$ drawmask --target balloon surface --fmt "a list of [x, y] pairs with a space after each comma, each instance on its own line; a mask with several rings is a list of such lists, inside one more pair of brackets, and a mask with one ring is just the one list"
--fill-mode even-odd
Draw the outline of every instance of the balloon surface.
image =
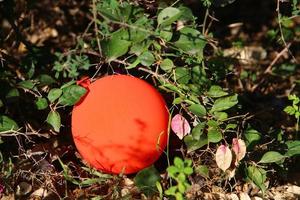
[[87, 86], [88, 92], [84, 98], [73, 108], [72, 117], [72, 133], [76, 147], [85, 161], [95, 168], [104, 172], [116, 174], [123, 173], [128, 174], [137, 172], [153, 164], [160, 156], [167, 143], [167, 135], [169, 116], [165, 102], [161, 95], [153, 86], [142, 80], [131, 76], [123, 75], [112, 75], [101, 78]]

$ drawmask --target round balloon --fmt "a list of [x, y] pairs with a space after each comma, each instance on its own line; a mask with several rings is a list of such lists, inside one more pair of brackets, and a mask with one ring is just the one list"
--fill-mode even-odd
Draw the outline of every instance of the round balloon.
[[83, 158], [92, 166], [104, 172], [116, 174], [123, 173], [127, 174], [137, 172], [153, 164], [160, 156], [167, 143], [167, 135], [169, 116], [165, 102], [161, 95], [153, 86], [142, 80], [131, 76], [123, 75], [112, 75], [99, 79], [87, 86], [88, 92], [84, 98], [73, 108], [72, 117], [72, 133], [76, 147]]

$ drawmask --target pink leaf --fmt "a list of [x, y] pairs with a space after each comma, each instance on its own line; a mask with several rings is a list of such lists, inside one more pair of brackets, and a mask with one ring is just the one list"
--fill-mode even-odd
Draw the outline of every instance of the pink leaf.
[[178, 114], [176, 114], [172, 119], [171, 124], [171, 128], [176, 135], [182, 140], [184, 136], [185, 136], [190, 133], [191, 129], [191, 128], [188, 122], [182, 115]]
[[230, 149], [225, 145], [222, 145], [217, 149], [216, 154], [216, 162], [218, 167], [224, 171], [225, 171], [230, 167], [232, 160], [232, 154]]
[[237, 165], [239, 161], [243, 159], [246, 153], [246, 146], [245, 142], [241, 139], [233, 138], [232, 143], [232, 149], [236, 156], [236, 160], [235, 165]]

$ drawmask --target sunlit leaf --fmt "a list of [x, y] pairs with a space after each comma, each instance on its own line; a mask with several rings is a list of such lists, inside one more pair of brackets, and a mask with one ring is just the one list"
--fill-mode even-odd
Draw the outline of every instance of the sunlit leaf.
[[287, 153], [286, 151], [285, 156], [290, 157], [296, 155], [300, 155], [300, 142], [299, 140], [296, 140], [292, 141], [288, 141], [284, 143], [287, 145]]
[[190, 133], [191, 129], [191, 128], [188, 122], [182, 115], [178, 114], [176, 114], [172, 119], [171, 124], [171, 128], [174, 133], [180, 138], [178, 139], [183, 139], [183, 137]]
[[48, 124], [50, 124], [56, 132], [59, 132], [61, 125], [61, 119], [60, 114], [56, 111], [50, 111], [48, 115], [46, 120]]
[[189, 69], [182, 67], [178, 67], [175, 69], [176, 81], [179, 83], [183, 84], [187, 84], [191, 78], [191, 73], [190, 75]]
[[217, 166], [224, 171], [225, 171], [230, 167], [232, 160], [232, 155], [231, 150], [227, 147], [229, 146], [222, 145], [220, 146], [219, 146], [216, 152], [216, 155], [215, 155]]
[[236, 158], [236, 165], [237, 165], [239, 161], [243, 159], [246, 154], [246, 146], [245, 142], [242, 139], [234, 138], [232, 140], [232, 149], [235, 154]]
[[188, 54], [195, 55], [197, 55], [200, 60], [202, 60], [203, 54], [203, 50], [206, 44], [206, 41], [203, 36], [198, 30], [187, 27], [183, 27], [185, 28], [180, 29], [180, 35], [179, 39], [175, 42], [174, 43], [175, 46], [180, 49], [184, 52]]
[[19, 127], [18, 126], [16, 122], [10, 118], [4, 115], [0, 115], [0, 132], [12, 130], [18, 130]]
[[238, 103], [237, 96], [237, 94], [231, 96], [218, 98], [214, 103], [213, 108], [212, 106], [211, 112], [222, 111], [226, 110], [232, 107]]
[[242, 192], [238, 195], [240, 196], [240, 200], [251, 200], [250, 196], [246, 193], [244, 192]]
[[168, 7], [164, 9], [158, 14], [157, 19], [158, 25], [162, 26], [166, 26], [171, 24], [177, 20], [181, 15], [181, 11], [179, 9], [172, 7]]
[[138, 57], [141, 64], [148, 67], [152, 65], [154, 63], [155, 59], [152, 53], [148, 51], [147, 51], [143, 53]]
[[245, 132], [244, 134], [247, 147], [247, 148], [251, 148], [253, 146], [259, 141], [260, 141], [261, 137], [261, 134], [256, 130], [250, 127], [248, 127]]
[[191, 111], [191, 112], [199, 117], [202, 117], [206, 115], [206, 110], [204, 106], [200, 104], [193, 104], [187, 108]]
[[222, 97], [228, 95], [228, 93], [224, 91], [223, 90], [220, 86], [214, 85], [212, 86], [211, 86], [207, 94], [209, 97], [216, 98]]
[[278, 162], [284, 160], [286, 157], [278, 152], [274, 151], [270, 151], [268, 152], [267, 152], [264, 154], [259, 162], [260, 163], [269, 163]]
[[50, 90], [47, 97], [48, 99], [51, 103], [58, 99], [62, 94], [64, 92], [60, 89], [58, 88], [54, 88]]
[[85, 94], [87, 90], [84, 88], [80, 86], [76, 85], [72, 85], [67, 87], [66, 87], [61, 90], [63, 90], [63, 94], [62, 95], [59, 99], [59, 103], [63, 105], [70, 106], [76, 104], [80, 99]]
[[251, 165], [252, 166], [248, 166], [246, 172], [247, 178], [251, 181], [262, 190], [263, 194], [265, 192], [266, 188], [265, 184], [266, 178], [266, 171], [264, 169], [256, 167]]
[[174, 68], [174, 64], [172, 60], [167, 58], [168, 59], [165, 59], [161, 62], [160, 67], [161, 69], [165, 71], [169, 71], [173, 69]]

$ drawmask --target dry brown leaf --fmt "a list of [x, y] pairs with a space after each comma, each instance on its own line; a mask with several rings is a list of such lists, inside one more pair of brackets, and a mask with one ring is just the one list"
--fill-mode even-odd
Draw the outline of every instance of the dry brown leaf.
[[242, 192], [238, 195], [240, 196], [240, 200], [251, 200], [250, 196], [246, 193], [244, 192]]

